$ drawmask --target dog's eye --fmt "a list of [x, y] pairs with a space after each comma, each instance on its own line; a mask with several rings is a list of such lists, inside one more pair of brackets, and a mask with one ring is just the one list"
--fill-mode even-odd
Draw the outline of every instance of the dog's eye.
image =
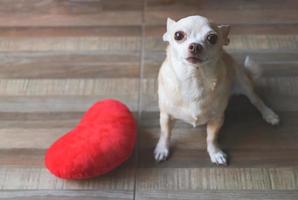
[[175, 31], [174, 38], [176, 41], [180, 41], [180, 40], [184, 39], [185, 35], [185, 33], [181, 31], [177, 31], [176, 33]]
[[215, 43], [216, 45], [217, 39], [217, 35], [215, 34], [209, 34], [207, 37], [207, 41], [208, 39], [209, 43], [214, 45]]

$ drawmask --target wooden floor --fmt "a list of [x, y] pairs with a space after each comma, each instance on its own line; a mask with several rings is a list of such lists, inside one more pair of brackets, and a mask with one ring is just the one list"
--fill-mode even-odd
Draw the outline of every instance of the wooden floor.
[[[260, 1], [234, 0], [221, 1], [217, 0], [30, 0], [0, 0], [0, 199], [23, 200], [56, 200], [135, 199], [219, 200], [298, 200], [298, 194], [298, 7], [298, 0], [264, 0]], [[166, 44], [160, 39], [165, 29], [165, 19], [169, 16], [175, 19], [192, 14], [205, 15], [220, 23], [232, 24], [231, 43], [227, 48], [241, 63], [247, 54], [259, 63], [263, 70], [263, 76], [257, 83], [258, 92], [281, 116], [281, 124], [278, 128], [267, 125], [245, 98], [240, 97], [232, 98], [220, 139], [222, 145], [231, 158], [229, 167], [216, 167], [210, 163], [206, 150], [204, 127], [193, 128], [179, 121], [174, 131], [172, 146], [173, 151], [169, 161], [159, 164], [153, 161], [152, 151], [159, 133], [156, 78], [159, 67], [165, 55], [164, 51]], [[43, 162], [45, 150], [57, 138], [76, 124], [84, 112], [93, 102], [106, 97], [118, 98], [126, 103], [135, 114], [138, 121], [138, 142], [134, 156], [120, 168], [107, 175], [92, 180], [80, 181], [66, 181], [55, 178], [44, 167]]]

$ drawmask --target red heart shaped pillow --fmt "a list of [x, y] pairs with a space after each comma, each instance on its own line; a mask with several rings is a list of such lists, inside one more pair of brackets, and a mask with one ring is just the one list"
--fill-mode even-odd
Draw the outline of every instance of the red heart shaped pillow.
[[60, 178], [69, 179], [83, 179], [93, 177], [104, 174], [112, 170], [129, 158], [132, 153], [136, 139], [136, 124], [132, 114], [126, 106], [117, 100], [107, 99], [95, 103], [84, 115], [80, 122], [75, 128], [64, 135], [51, 145], [46, 154], [45, 159], [45, 164], [49, 171]]

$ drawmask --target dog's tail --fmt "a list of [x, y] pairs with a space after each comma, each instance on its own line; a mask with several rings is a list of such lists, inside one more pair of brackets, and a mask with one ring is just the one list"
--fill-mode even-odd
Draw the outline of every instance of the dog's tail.
[[249, 56], [246, 56], [244, 63], [244, 67], [245, 71], [249, 76], [251, 79], [256, 80], [260, 78], [262, 74], [262, 70], [258, 64]]

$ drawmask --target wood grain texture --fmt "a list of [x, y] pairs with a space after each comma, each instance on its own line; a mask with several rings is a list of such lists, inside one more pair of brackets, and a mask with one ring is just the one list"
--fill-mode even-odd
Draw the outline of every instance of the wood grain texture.
[[1, 176], [0, 188], [3, 190], [17, 190], [15, 189], [24, 190], [48, 190], [46, 189], [53, 190], [93, 190], [97, 189], [102, 190], [113, 190], [132, 191], [133, 187], [133, 179], [132, 181], [134, 171], [132, 167], [122, 165], [122, 167], [104, 176], [94, 179], [83, 181], [69, 181], [63, 180], [56, 178], [51, 174], [43, 167], [39, 168], [31, 167], [26, 168], [24, 167], [0, 167], [0, 178]]
[[[203, 0], [199, 1], [193, 0], [147, 0], [147, 8], [157, 10], [168, 10], [180, 8], [182, 10], [189, 10], [192, 8], [208, 9], [213, 10], [222, 9], [228, 11], [235, 9], [250, 10], [266, 8], [271, 9], [280, 9], [280, 5], [278, 0], [269, 0], [257, 1], [235, 0], [228, 0], [223, 4], [222, 5], [220, 0], [212, 0], [214, 1]], [[297, 2], [294, 0], [286, 0], [283, 2], [284, 8], [287, 8], [291, 6], [294, 7], [298, 6]]]
[[57, 0], [39, 1], [41, 0], [17, 1], [18, 0], [10, 1], [2, 0], [0, 3], [1, 11], [0, 26], [4, 27], [33, 26], [45, 27], [46, 26], [87, 26], [110, 25], [139, 25], [142, 21], [141, 19], [143, 6], [143, 2], [139, 1], [131, 0], [123, 2], [118, 0], [110, 2], [108, 0], [100, 1], [97, 0], [93, 1], [69, 1], [65, 0], [61, 1]]
[[[99, 199], [108, 200], [128, 199], [145, 200], [149, 199], [204, 200], [298, 200], [298, 167], [297, 150], [298, 128], [297, 124], [298, 114], [297, 80], [298, 70], [298, 17], [297, 13], [298, 2], [294, 0], [265, 0], [261, 1], [231, 0], [223, 2], [218, 0], [57, 0], [0, 0], [0, 199], [25, 200], [78, 200], [82, 199], [91, 200]], [[193, 128], [178, 120], [173, 131], [172, 153], [168, 162], [156, 163], [153, 159], [152, 153], [160, 132], [157, 99], [157, 75], [160, 65], [165, 57], [166, 43], [162, 42], [161, 37], [165, 30], [166, 17], [175, 19], [194, 14], [205, 15], [219, 23], [232, 24], [231, 44], [226, 48], [241, 64], [248, 55], [257, 62], [262, 72], [262, 77], [256, 81], [258, 94], [281, 116], [281, 124], [277, 128], [267, 125], [253, 106], [243, 97], [233, 97], [229, 104], [224, 125], [221, 131], [220, 144], [230, 157], [230, 167], [218, 167], [210, 163], [206, 148], [206, 127]], [[64, 133], [73, 128], [78, 122], [87, 108], [97, 101], [105, 98], [115, 98], [124, 102], [132, 111], [138, 122], [138, 141], [134, 154], [126, 163], [109, 174], [89, 180], [81, 181], [67, 181], [56, 178], [49, 173], [44, 166], [44, 155], [48, 146]]]
[[164, 200], [168, 199], [179, 200], [278, 200], [282, 199], [289, 200], [296, 200], [298, 196], [297, 191], [253, 191], [255, 190], [249, 191], [241, 191], [237, 190], [223, 191], [214, 190], [210, 191], [200, 190], [194, 191], [187, 191], [183, 192], [179, 191], [179, 192], [175, 191], [167, 192], [141, 192], [136, 195], [137, 199], [149, 200], [153, 199]]
[[0, 92], [1, 99], [0, 100], [0, 112], [14, 112], [18, 111], [27, 112], [82, 112], [92, 105], [95, 102], [101, 99], [110, 98], [115, 98], [123, 101], [134, 111], [136, 111], [138, 106], [138, 79], [61, 79], [28, 79], [26, 80], [22, 79], [2, 79], [0, 84], [2, 88]]
[[36, 78], [40, 79], [51, 78], [67, 79], [74, 78], [138, 78], [140, 69], [139, 60], [139, 55], [132, 53], [133, 54], [125, 53], [101, 53], [99, 52], [95, 53], [89, 52], [69, 53], [71, 52], [49, 53], [32, 52], [30, 53], [0, 53], [0, 78], [11, 78], [9, 79], [18, 78]]
[[20, 38], [0, 37], [0, 51], [6, 52], [39, 51], [101, 51], [125, 51], [136, 52], [140, 47], [140, 39], [137, 37], [120, 37], [116, 38], [104, 37], [99, 37], [96, 36], [92, 37], [56, 37], [52, 38], [50, 37], [34, 38], [30, 37], [26, 38]]
[[135, 53], [139, 52], [141, 37], [141, 26], [113, 26], [96, 26], [95, 27], [89, 26], [85, 28], [77, 27], [6, 27], [0, 29], [0, 50], [4, 52], [41, 51], [80, 51], [78, 52], [87, 51], [109, 51], [114, 53], [117, 52], [131, 52]]
[[[138, 186], [140, 191], [144, 190], [153, 192], [156, 191], [185, 191], [208, 190], [297, 190], [297, 182], [295, 178], [297, 175], [297, 168], [221, 168], [147, 168], [149, 169], [139, 168], [138, 173], [139, 182]], [[280, 181], [286, 179], [286, 182]]]
[[89, 1], [47, 0], [10, 1], [0, 0], [0, 86], [0, 120], [0, 199], [41, 199], [45, 200], [54, 199], [68, 200], [88, 199], [134, 199], [135, 156], [111, 173], [94, 179], [83, 181], [67, 181], [56, 178], [48, 172], [44, 165], [44, 155], [49, 145], [76, 125], [84, 113], [94, 102], [106, 98], [115, 98], [125, 102], [137, 117], [138, 108], [141, 38], [141, 27], [143, 7], [144, 2], [132, 0], [124, 1], [103, 1], [93, 0]]
[[66, 96], [70, 96], [75, 95], [79, 96], [100, 95], [128, 95], [137, 96], [138, 91], [138, 78], [133, 79], [125, 78], [106, 79], [104, 78], [100, 79], [96, 78], [97, 79], [4, 79], [0, 80], [0, 92], [1, 96]]
[[[20, 37], [22, 38], [29, 37], [33, 38], [36, 37], [40, 38], [45, 37], [86, 37], [95, 36], [116, 37], [125, 36], [127, 37], [140, 36], [141, 32], [141, 27], [137, 25], [133, 26], [116, 26], [110, 25], [108, 26], [97, 26], [75, 27], [29, 27], [2, 27], [0, 30], [0, 37], [6, 37], [13, 38]], [[295, 25], [291, 27], [295, 30]]]
[[[297, 23], [298, 18], [295, 12], [298, 4], [292, 0], [286, 2], [284, 7], [280, 5], [278, 1], [267, 1], [261, 2], [257, 1], [253, 2], [249, 1], [227, 1], [224, 6], [220, 1], [199, 1], [189, 0], [185, 1], [181, 0], [166, 0], [160, 1], [152, 0], [148, 0], [145, 12], [145, 22], [150, 25], [154, 24], [163, 24], [168, 16], [174, 19], [179, 19], [186, 16], [193, 15], [202, 15], [212, 19], [219, 23], [242, 24], [257, 24], [290, 23], [292, 24]], [[277, 8], [279, 12], [276, 12]]]
[[118, 95], [114, 94], [116, 95], [111, 95], [79, 96], [74, 95], [66, 97], [64, 96], [39, 97], [28, 97], [24, 96], [12, 97], [0, 97], [0, 112], [17, 112], [19, 111], [32, 113], [33, 112], [83, 112], [87, 110], [91, 105], [100, 100], [108, 98], [112, 98], [117, 99], [121, 101], [127, 105], [132, 111], [138, 111], [138, 107], [137, 96], [132, 97], [131, 95]]
[[[253, 168], [260, 167], [289, 167], [298, 166], [298, 160], [295, 153], [297, 151], [296, 138], [297, 127], [296, 122], [298, 117], [296, 112], [287, 112], [279, 113], [282, 120], [280, 127], [270, 127], [261, 117], [256, 111], [247, 111], [233, 110], [229, 108], [226, 115], [224, 126], [221, 131], [220, 138], [220, 144], [230, 157], [230, 167], [234, 168], [243, 167], [249, 167]], [[189, 125], [178, 120], [172, 133], [171, 146], [172, 152], [168, 161], [161, 163], [156, 163], [153, 158], [153, 150], [157, 142], [160, 133], [159, 126], [159, 118], [158, 113], [143, 113], [141, 123], [142, 128], [139, 134], [139, 166], [143, 168], [196, 168], [207, 167], [212, 168], [216, 166], [211, 163], [206, 150], [206, 127], [202, 126], [197, 128], [193, 128]]]
[[5, 191], [0, 191], [0, 199], [24, 200], [82, 200], [80, 199], [89, 200], [99, 200], [97, 199], [106, 200], [125, 200], [132, 199], [133, 197], [133, 193], [128, 191], [115, 191], [101, 190], [103, 191], [97, 190], [83, 190], [79, 191], [75, 190], [63, 190], [59, 191], [55, 190], [31, 190], [27, 191], [17, 190], [3, 190]]

